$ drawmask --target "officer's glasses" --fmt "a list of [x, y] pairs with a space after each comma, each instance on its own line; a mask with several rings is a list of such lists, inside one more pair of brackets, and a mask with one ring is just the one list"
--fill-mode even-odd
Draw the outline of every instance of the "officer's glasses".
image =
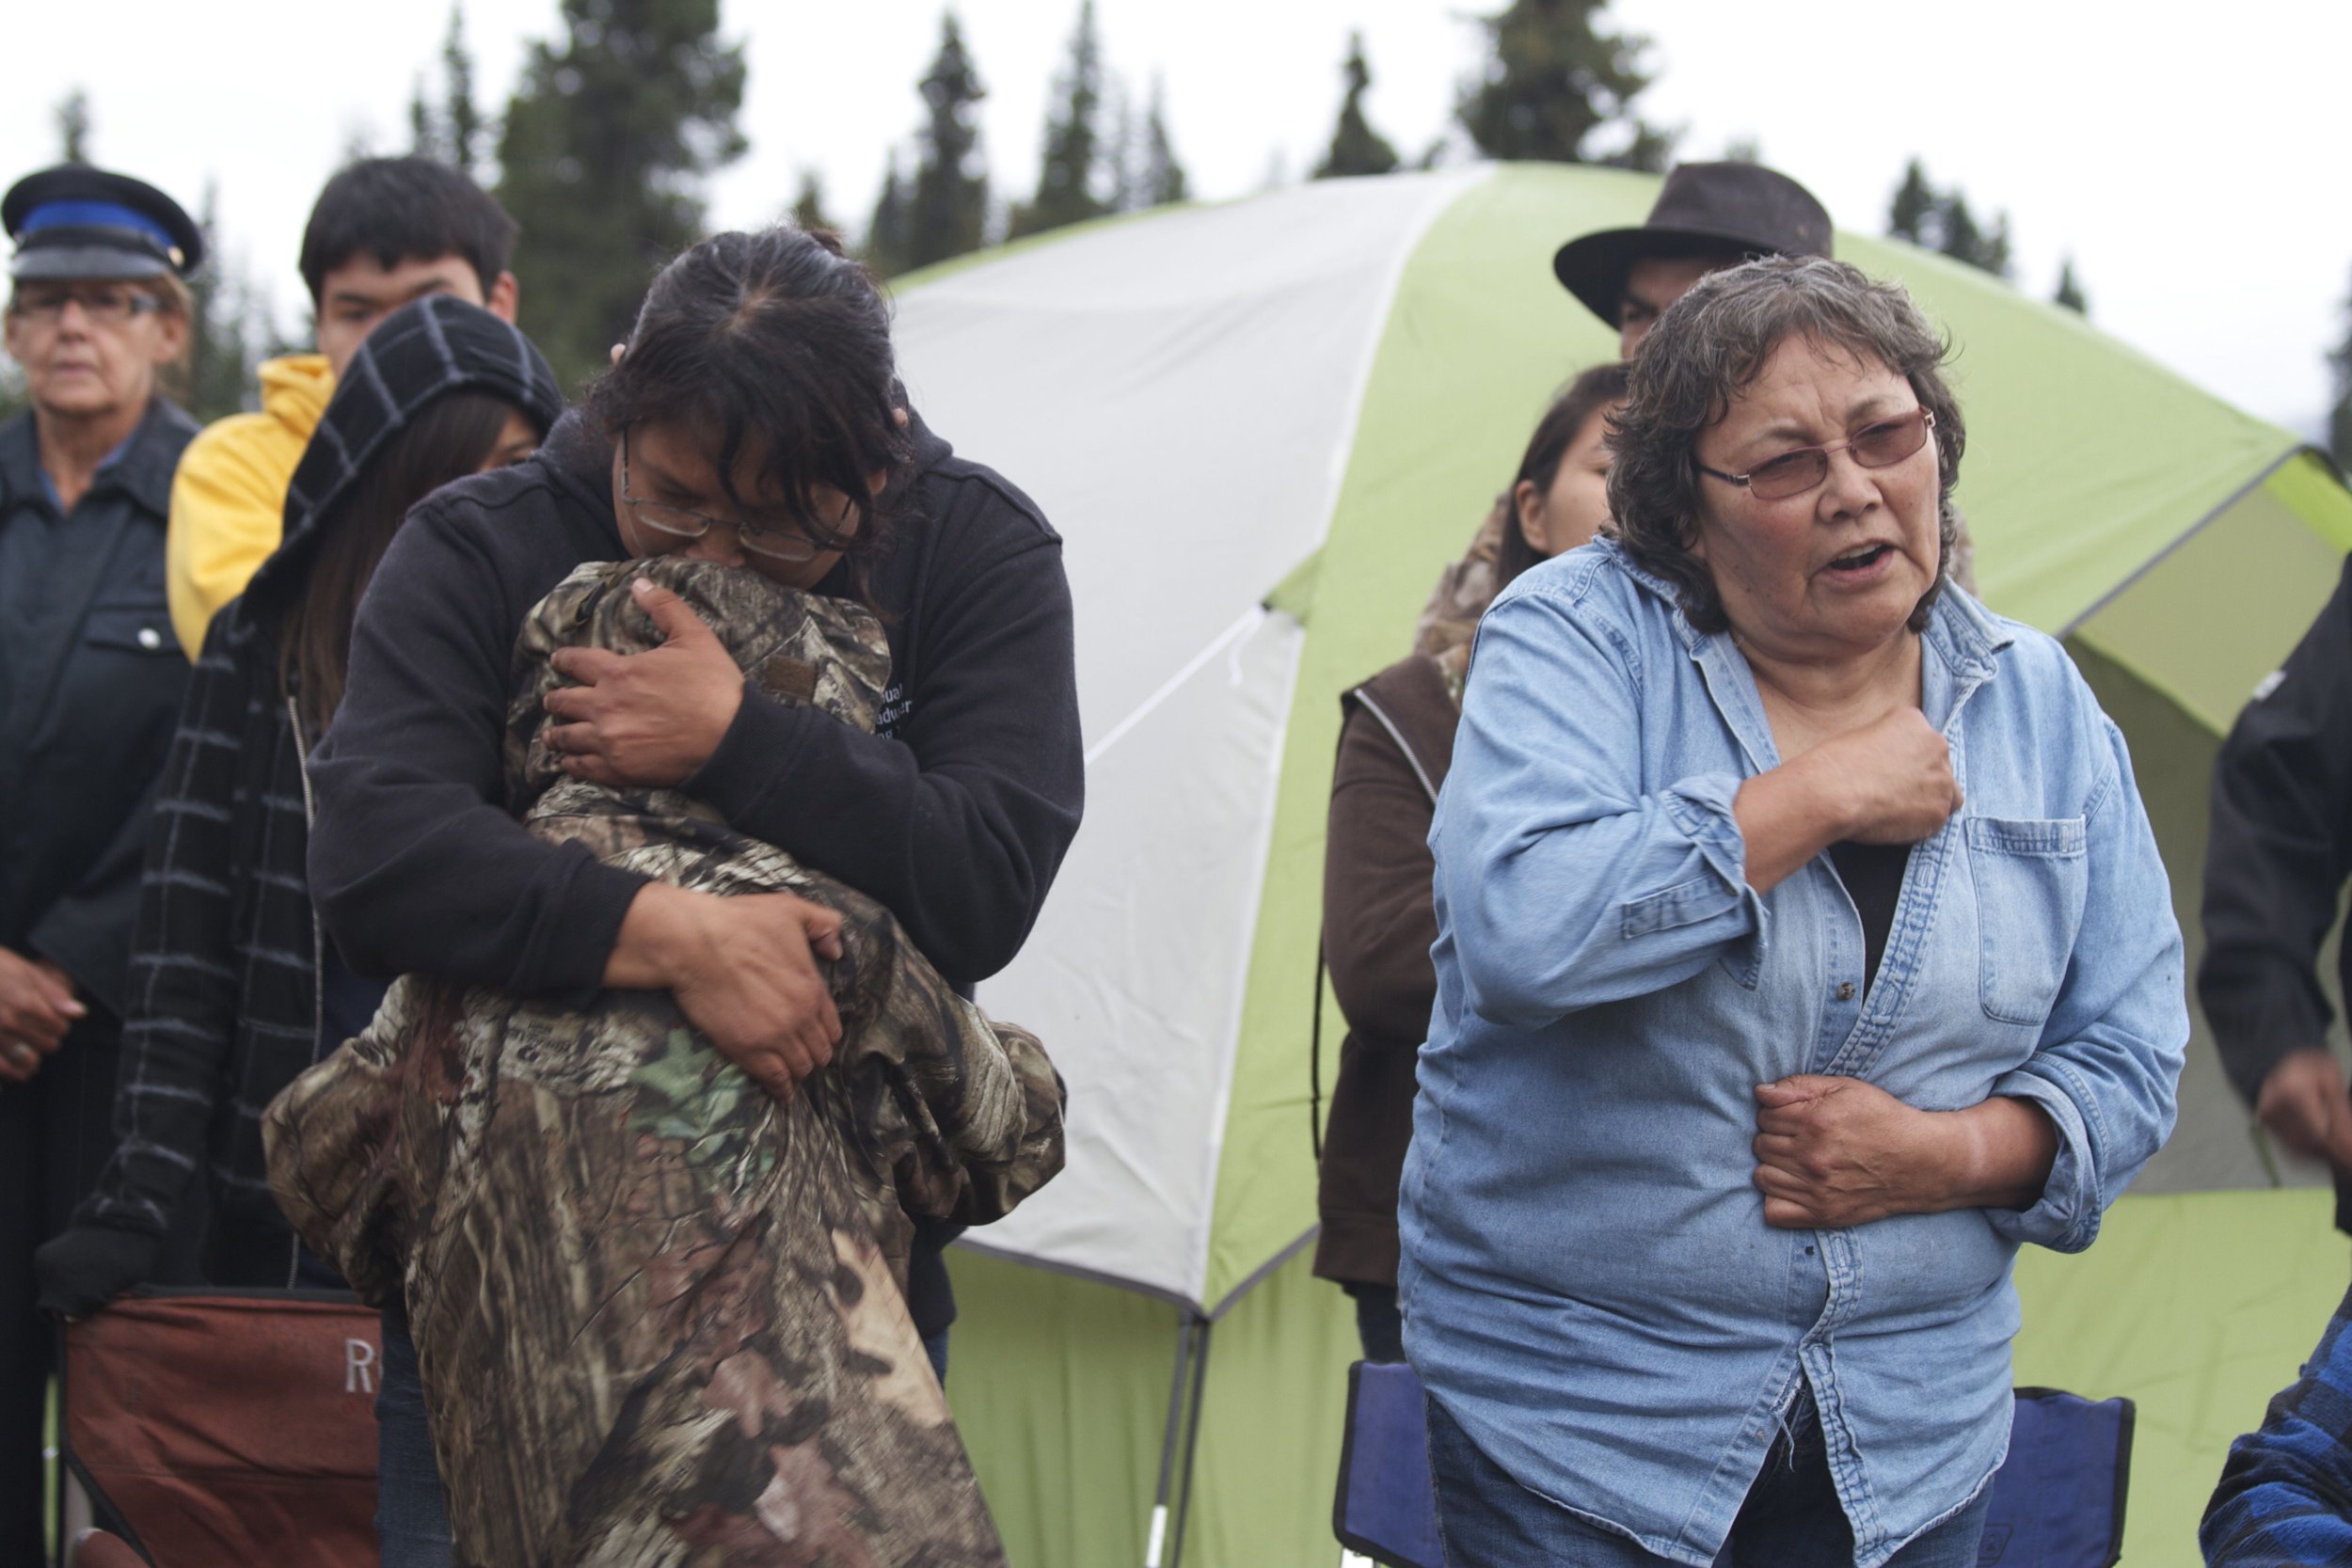
[[636, 498], [630, 491], [628, 444], [628, 432], [625, 427], [621, 438], [622, 498], [638, 520], [650, 529], [675, 537], [688, 539], [700, 538], [713, 526], [732, 531], [744, 550], [793, 564], [811, 561], [825, 548], [803, 533], [713, 517], [690, 509]]
[[61, 321], [68, 305], [78, 305], [85, 319], [93, 325], [117, 326], [134, 318], [162, 311], [165, 303], [151, 292], [123, 286], [99, 285], [72, 288], [35, 287], [19, 290], [10, 303], [11, 312], [49, 326]]

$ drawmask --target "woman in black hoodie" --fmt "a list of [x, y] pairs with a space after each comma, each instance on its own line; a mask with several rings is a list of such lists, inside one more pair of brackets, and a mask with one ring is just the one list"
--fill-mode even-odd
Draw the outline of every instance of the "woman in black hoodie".
[[187, 1223], [189, 1188], [202, 1169], [203, 1275], [214, 1285], [286, 1287], [341, 1281], [301, 1252], [267, 1188], [258, 1117], [278, 1090], [370, 1020], [383, 990], [352, 974], [323, 938], [305, 885], [310, 791], [304, 760], [332, 719], [342, 693], [351, 628], [362, 593], [410, 507], [443, 483], [529, 456], [562, 410], [554, 377], [536, 349], [510, 325], [449, 296], [415, 301], [379, 325], [349, 365], [289, 487], [283, 541], [245, 592], [215, 616], [183, 705], [151, 832], [129, 980], [116, 1115], [117, 1148], [71, 1230], [40, 1251], [43, 1305], [85, 1314], [149, 1276], [168, 1227]]

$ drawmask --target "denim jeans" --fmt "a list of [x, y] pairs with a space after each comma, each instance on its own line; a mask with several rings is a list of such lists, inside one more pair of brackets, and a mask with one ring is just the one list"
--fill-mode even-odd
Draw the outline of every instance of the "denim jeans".
[[381, 1380], [375, 1403], [379, 1431], [377, 1525], [382, 1568], [449, 1568], [453, 1551], [446, 1505], [428, 1424], [416, 1351], [404, 1312], [391, 1307], [382, 1312]]
[[[1428, 1416], [1430, 1453], [1446, 1568], [1520, 1568], [1539, 1563], [1573, 1568], [1664, 1568], [1669, 1560], [1651, 1554], [1627, 1537], [1588, 1523], [1517, 1482], [1482, 1454], [1434, 1399]], [[1795, 1420], [1795, 1435], [1776, 1441], [1715, 1560], [1715, 1568], [1821, 1568], [1852, 1561], [1851, 1534], [1830, 1477], [1818, 1421]], [[1975, 1568], [1990, 1487], [1958, 1514], [1916, 1536], [1890, 1559], [1885, 1568]]]

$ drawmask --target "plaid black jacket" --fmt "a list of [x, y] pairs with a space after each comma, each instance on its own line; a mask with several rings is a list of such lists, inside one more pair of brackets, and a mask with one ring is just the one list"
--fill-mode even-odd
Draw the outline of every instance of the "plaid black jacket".
[[2352, 1339], [2345, 1331], [2352, 1315], [2352, 1292], [2336, 1310], [2300, 1380], [2272, 1400], [2263, 1427], [2233, 1443], [2220, 1481], [2201, 1524], [2199, 1538], [2209, 1568], [2280, 1568], [2284, 1565], [2342, 1564], [2352, 1560]]
[[76, 1222], [159, 1235], [199, 1167], [211, 1180], [206, 1275], [216, 1285], [289, 1285], [295, 1243], [267, 1186], [259, 1119], [269, 1101], [319, 1054], [321, 940], [306, 881], [309, 816], [303, 756], [317, 737], [305, 734], [279, 677], [277, 626], [283, 606], [302, 582], [337, 499], [362, 478], [371, 458], [433, 400], [463, 388], [485, 389], [523, 408], [544, 431], [562, 410], [553, 377], [534, 347], [514, 327], [455, 299], [436, 296], [403, 309], [377, 327], [350, 363], [289, 487], [284, 540], [242, 595], [215, 615], [184, 700], [151, 828], [129, 973], [115, 1123], [119, 1146]]

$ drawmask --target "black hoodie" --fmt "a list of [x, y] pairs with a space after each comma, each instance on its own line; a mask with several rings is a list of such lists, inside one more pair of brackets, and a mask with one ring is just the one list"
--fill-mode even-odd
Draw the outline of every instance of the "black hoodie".
[[[868, 595], [885, 622], [894, 669], [879, 732], [870, 735], [749, 690], [721, 748], [685, 786], [743, 833], [771, 843], [887, 905], [944, 976], [964, 988], [1002, 968], [1022, 946], [1078, 823], [1084, 791], [1070, 601], [1058, 538], [1028, 499], [991, 470], [961, 458], [915, 420], [915, 470], [883, 499], [897, 522], [868, 567]], [[363, 974], [422, 973], [527, 996], [586, 997], [596, 991], [640, 878], [530, 836], [507, 813], [501, 753], [514, 641], [526, 612], [580, 562], [624, 557], [612, 506], [612, 444], [568, 414], [532, 463], [459, 482], [418, 508], [373, 579], [358, 619], [346, 696], [311, 771], [319, 803], [309, 867], [322, 918], [346, 958]], [[910, 1306], [926, 1334], [953, 1318], [934, 1261], [913, 1285]], [[818, 591], [849, 594], [846, 566]]]
[[304, 879], [308, 831], [303, 734], [280, 682], [278, 630], [346, 495], [385, 444], [434, 401], [459, 388], [484, 390], [519, 406], [544, 430], [562, 412], [553, 374], [530, 341], [506, 322], [455, 299], [438, 295], [407, 306], [377, 325], [349, 363], [290, 483], [282, 541], [242, 594], [215, 614], [186, 691], [150, 833], [130, 968], [115, 1122], [118, 1148], [75, 1224], [150, 1237], [161, 1234], [199, 1164], [210, 1166], [211, 1208], [204, 1269], [213, 1284], [282, 1286], [292, 1283], [294, 1239], [267, 1189], [258, 1117], [265, 1105], [319, 1053], [319, 937]]

